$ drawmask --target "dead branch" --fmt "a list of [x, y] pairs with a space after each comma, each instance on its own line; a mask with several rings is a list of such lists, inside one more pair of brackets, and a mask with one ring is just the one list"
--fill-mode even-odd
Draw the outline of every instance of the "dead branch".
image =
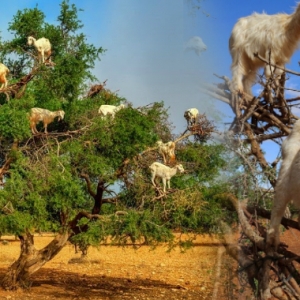
[[[214, 126], [212, 121], [208, 120], [205, 114], [199, 114], [195, 120], [195, 124], [191, 125], [188, 126], [188, 127], [183, 134], [176, 139], [175, 142], [176, 143], [182, 140], [186, 139], [190, 136], [194, 136], [195, 141], [202, 142], [203, 142], [209, 139], [212, 133], [215, 132], [215, 126]], [[188, 134], [187, 131], [191, 131]]]
[[222, 241], [227, 253], [235, 260], [237, 261], [240, 267], [240, 271], [238, 272], [245, 272], [249, 283], [252, 288], [255, 288], [254, 279], [258, 278], [259, 268], [262, 264], [261, 260], [258, 264], [254, 263], [254, 261], [250, 258], [248, 256], [244, 251], [241, 246], [237, 243], [236, 242], [233, 237], [234, 235], [231, 230], [231, 229], [225, 222], [221, 221], [220, 223], [222, 232]]
[[[253, 215], [256, 214], [261, 217], [266, 219], [270, 219], [271, 217], [271, 212], [261, 207], [249, 205], [248, 204], [245, 208], [249, 213]], [[285, 217], [283, 217], [281, 221], [281, 223], [286, 229], [291, 228], [292, 228], [296, 229], [300, 231], [300, 227], [298, 221], [293, 220]]]
[[[251, 148], [251, 152], [257, 159], [262, 169], [265, 170], [269, 169], [270, 167], [267, 162], [265, 158], [264, 154], [259, 144], [256, 139], [252, 129], [251, 128], [250, 124], [246, 123], [245, 124], [245, 133], [248, 138], [249, 143], [250, 141]], [[267, 176], [272, 186], [275, 186], [276, 182], [276, 179], [272, 176], [270, 176], [270, 171], [269, 173], [268, 171]]]
[[98, 84], [91, 86], [91, 87], [86, 97], [89, 98], [94, 98], [96, 96], [105, 89], [105, 84], [106, 86], [107, 79], [102, 83]]
[[[8, 154], [9, 155], [6, 155], [5, 161], [3, 165], [0, 169], [0, 184], [2, 185], [5, 183], [3, 182], [5, 174], [9, 173], [10, 164], [14, 161], [14, 158]], [[11, 148], [10, 152], [18, 149], [18, 144], [19, 144], [18, 140], [14, 140], [14, 141]]]
[[82, 173], [81, 172], [80, 177], [83, 177], [81, 178], [85, 179], [87, 185], [87, 189], [90, 195], [94, 198], [96, 195], [96, 194], [92, 189], [91, 182], [89, 177], [88, 174]]
[[[257, 288], [254, 284], [255, 280], [259, 282], [265, 294], [261, 297], [269, 297], [269, 292], [278, 299], [294, 299], [286, 297], [291, 294], [295, 299], [299, 299], [299, 287], [295, 278], [299, 279], [299, 275], [296, 271], [292, 261], [299, 261], [299, 256], [286, 250], [286, 247], [280, 247], [279, 253], [283, 255], [277, 258], [278, 264], [273, 265], [272, 259], [268, 256], [251, 253], [248, 248], [240, 245], [233, 239], [234, 235], [231, 231], [231, 228], [225, 223], [221, 221], [221, 228], [223, 233], [222, 240], [228, 254], [234, 258], [239, 263], [239, 273], [245, 273], [249, 284], [254, 290]], [[250, 225], [245, 217], [245, 213], [251, 212], [253, 214], [255, 210], [260, 215], [270, 218], [270, 212], [264, 210], [260, 208], [248, 206], [246, 208], [233, 194], [224, 195], [234, 206], [238, 214], [243, 232], [253, 243], [259, 250], [264, 252], [266, 247], [264, 238], [258, 235]], [[280, 277], [281, 281], [276, 282], [268, 276], [265, 276], [266, 273], [278, 268], [276, 273], [285, 275]], [[297, 227], [296, 222], [284, 218], [282, 222], [284, 224], [293, 224], [293, 226]], [[288, 290], [282, 288], [284, 285]]]
[[[242, 155], [243, 164], [247, 170], [251, 170], [251, 176], [261, 176], [261, 171], [272, 186], [276, 186], [276, 163], [268, 164], [261, 143], [270, 140], [280, 145], [283, 137], [288, 135], [294, 123], [298, 118], [292, 111], [292, 106], [300, 106], [300, 97], [293, 98], [288, 100], [285, 99], [284, 88], [286, 78], [284, 73], [278, 82], [272, 77], [265, 83], [262, 75], [259, 79], [263, 89], [257, 97], [249, 97], [249, 95], [232, 95], [230, 79], [223, 76], [216, 76], [224, 81], [214, 86], [206, 84], [201, 89], [207, 94], [230, 105], [235, 117], [230, 127], [233, 133], [230, 135], [234, 141], [239, 141], [249, 143], [249, 153]], [[255, 293], [254, 281], [258, 281], [258, 287], [261, 299], [269, 299], [271, 295], [277, 299], [300, 299], [300, 289], [298, 285], [300, 281], [300, 276], [294, 264], [300, 262], [298, 255], [288, 250], [288, 245], [280, 244], [277, 250], [278, 254], [266, 250], [265, 236], [267, 231], [265, 223], [260, 223], [260, 218], [270, 219], [270, 212], [258, 206], [246, 205], [241, 202], [233, 195], [226, 195], [227, 199], [233, 204], [237, 213], [243, 234], [251, 242], [250, 246], [242, 239], [238, 242], [229, 239], [228, 235], [224, 240], [224, 244], [228, 253], [237, 261], [240, 270], [246, 272], [249, 283]], [[287, 218], [282, 218], [282, 223], [287, 229], [292, 228], [300, 230], [298, 222]], [[300, 74], [280, 68], [288, 73], [296, 75]], [[257, 162], [260, 167], [260, 173], [255, 170]], [[275, 69], [280, 67], [272, 64], [271, 64]], [[254, 179], [258, 188], [259, 182]]]
[[34, 67], [30, 72], [30, 73], [24, 76], [17, 82], [9, 85], [5, 88], [1, 90], [0, 89], [0, 93], [4, 93], [6, 95], [7, 101], [11, 98], [15, 98], [18, 99], [22, 97], [25, 91], [27, 85], [34, 77], [39, 71], [40, 69], [40, 67]]
[[257, 245], [257, 247], [261, 249], [265, 249], [265, 243], [264, 239], [255, 232], [248, 222], [245, 216], [242, 205], [241, 204], [236, 197], [232, 194], [227, 194], [223, 196], [225, 197], [232, 203], [236, 210], [238, 214], [239, 220], [241, 224], [243, 231], [250, 240]]
[[275, 67], [277, 69], [283, 70], [284, 72], [292, 74], [298, 76], [300, 76], [300, 73], [287, 69], [275, 64], [271, 63], [270, 60], [268, 60], [262, 57], [257, 53], [253, 53], [254, 57], [256, 57], [260, 60], [271, 66]]

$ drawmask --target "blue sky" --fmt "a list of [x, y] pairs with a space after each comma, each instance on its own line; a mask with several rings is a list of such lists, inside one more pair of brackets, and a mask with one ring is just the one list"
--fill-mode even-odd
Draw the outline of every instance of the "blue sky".
[[[125, 98], [135, 106], [145, 105], [152, 102], [163, 100], [170, 109], [170, 117], [175, 127], [175, 133], [184, 132], [186, 123], [182, 115], [187, 108], [197, 107], [201, 113], [206, 113], [209, 118], [215, 119], [214, 107], [220, 110], [225, 118], [218, 123], [219, 129], [223, 128], [223, 122], [232, 116], [231, 111], [228, 106], [201, 93], [199, 87], [201, 81], [212, 82], [219, 82], [213, 74], [224, 75], [231, 77], [230, 68], [231, 60], [228, 48], [228, 41], [232, 28], [237, 20], [241, 17], [249, 15], [255, 12], [272, 14], [282, 12], [291, 13], [296, 4], [294, 0], [277, 1], [265, 0], [155, 0], [74, 0], [69, 2], [83, 9], [78, 15], [84, 25], [83, 30], [87, 37], [89, 43], [108, 49], [96, 66], [94, 73], [101, 82], [107, 79], [107, 87]], [[0, 6], [6, 8], [0, 19], [1, 36], [5, 39], [10, 39], [7, 30], [8, 24], [19, 9], [32, 8], [36, 6], [45, 13], [47, 22], [55, 24], [60, 8], [58, 0], [47, 1], [37, 0], [12, 0], [8, 1], [0, 0]], [[208, 48], [199, 56], [193, 51], [184, 52], [185, 45], [192, 36], [200, 36]], [[300, 52], [296, 51], [288, 68], [299, 71]], [[297, 87], [297, 77], [289, 82], [290, 86]], [[192, 4], [200, 5], [200, 9], [192, 9]]]

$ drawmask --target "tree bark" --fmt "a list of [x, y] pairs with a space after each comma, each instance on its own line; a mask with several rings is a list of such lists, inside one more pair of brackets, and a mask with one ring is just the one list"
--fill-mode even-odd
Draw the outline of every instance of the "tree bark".
[[2, 287], [7, 290], [13, 290], [19, 288], [26, 288], [30, 287], [30, 279], [31, 275], [37, 271], [46, 263], [59, 253], [69, 239], [70, 234], [67, 231], [57, 235], [47, 246], [40, 250], [37, 250], [34, 246], [34, 239], [33, 235], [28, 232], [23, 236], [20, 237], [21, 243], [20, 247], [21, 249], [19, 258], [10, 266], [1, 283]]

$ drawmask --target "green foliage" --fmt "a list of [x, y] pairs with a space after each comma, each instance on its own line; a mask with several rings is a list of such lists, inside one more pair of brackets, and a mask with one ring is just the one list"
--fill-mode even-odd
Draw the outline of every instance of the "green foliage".
[[61, 8], [61, 13], [59, 17], [58, 16], [58, 20], [61, 24], [61, 29], [63, 32], [63, 36], [67, 35], [71, 32], [75, 32], [79, 29], [83, 27], [83, 26], [80, 20], [78, 20], [77, 13], [77, 9], [75, 5], [73, 3], [70, 7], [69, 2], [70, 1], [64, 1], [60, 4]]
[[25, 105], [24, 102], [16, 102], [12, 101], [7, 104], [0, 107], [0, 135], [1, 139], [15, 140], [14, 139], [20, 140], [24, 138], [28, 138], [30, 136], [29, 123], [28, 116], [29, 118], [28, 112], [24, 108]]
[[201, 182], [210, 181], [217, 176], [220, 172], [226, 165], [226, 161], [222, 155], [225, 151], [224, 145], [218, 144], [212, 144], [208, 145], [204, 144], [200, 144], [188, 142], [185, 147], [178, 151], [178, 159], [186, 161], [190, 172], [193, 176], [192, 180], [196, 179]]
[[99, 147], [102, 148], [106, 156], [115, 157], [121, 162], [124, 157], [131, 158], [138, 153], [142, 151], [149, 145], [153, 144], [157, 139], [157, 137], [154, 130], [156, 125], [154, 121], [142, 114], [136, 110], [129, 108], [119, 111], [116, 115], [116, 122], [108, 133], [109, 135], [109, 139], [114, 146], [115, 147], [107, 147], [105, 139], [99, 139]]
[[89, 173], [93, 178], [100, 175], [107, 180], [114, 176], [114, 172], [122, 163], [126, 159], [131, 159], [147, 148], [149, 145], [153, 145], [158, 138], [156, 131], [157, 121], [161, 110], [161, 106], [154, 105], [152, 109], [149, 109], [143, 113], [130, 107], [123, 109], [117, 113], [114, 120], [109, 117], [102, 119], [97, 113], [100, 103], [96, 105], [90, 99], [85, 101], [77, 101], [73, 103], [67, 113], [71, 118], [66, 117], [66, 121], [69, 122], [73, 129], [77, 129], [79, 125], [80, 127], [86, 126], [87, 128], [80, 138], [64, 145], [63, 150], [71, 155], [72, 165], [79, 167]]
[[83, 27], [77, 15], [77, 9], [74, 4], [69, 5], [69, 1], [62, 1], [61, 6], [61, 11], [58, 17], [59, 24], [56, 26], [45, 22], [45, 15], [37, 8], [18, 11], [9, 24], [8, 30], [14, 34], [14, 39], [8, 42], [4, 42], [0, 44], [4, 54], [14, 53], [17, 58], [12, 61], [9, 55], [2, 60], [9, 68], [14, 76], [21, 76], [26, 72], [31, 65], [32, 56], [37, 56], [35, 47], [27, 45], [27, 37], [32, 36], [37, 39], [44, 37], [49, 39], [52, 46], [53, 60], [56, 65], [52, 68], [48, 68], [41, 66], [41, 73], [28, 85], [30, 91], [38, 101], [44, 101], [53, 98], [57, 98], [66, 101], [71, 101], [78, 98], [81, 93], [86, 81], [95, 79], [91, 72], [96, 60], [100, 59], [100, 55], [105, 51], [102, 47], [97, 47], [86, 43], [86, 35], [76, 32]]
[[152, 214], [154, 213], [146, 209], [142, 212], [138, 212], [134, 210], [129, 210], [127, 214], [121, 218], [114, 216], [114, 232], [112, 232], [112, 238], [114, 243], [121, 243], [121, 244], [130, 242], [134, 243], [138, 242], [145, 242], [151, 244], [162, 242], [172, 241], [173, 237], [172, 233], [167, 227], [162, 225], [160, 218]]
[[0, 233], [2, 234], [13, 233], [16, 235], [20, 235], [24, 234], [27, 230], [32, 230], [34, 229], [33, 224], [33, 219], [31, 215], [26, 213], [16, 211], [12, 214], [6, 216], [0, 215], [0, 229], [1, 227]]
[[22, 11], [18, 10], [16, 14], [13, 18], [13, 21], [9, 23], [9, 27], [8, 28], [9, 32], [14, 33], [15, 37], [37, 36], [41, 33], [43, 29], [43, 25], [45, 17], [44, 13], [42, 12], [36, 7], [37, 8], [31, 9], [24, 9], [24, 11]]

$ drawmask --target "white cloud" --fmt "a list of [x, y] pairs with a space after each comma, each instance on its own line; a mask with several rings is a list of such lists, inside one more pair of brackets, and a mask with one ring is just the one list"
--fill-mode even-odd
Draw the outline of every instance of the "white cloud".
[[202, 52], [207, 50], [207, 47], [199, 36], [195, 36], [190, 39], [189, 40], [186, 44], [185, 49], [187, 51], [193, 51], [199, 56]]

